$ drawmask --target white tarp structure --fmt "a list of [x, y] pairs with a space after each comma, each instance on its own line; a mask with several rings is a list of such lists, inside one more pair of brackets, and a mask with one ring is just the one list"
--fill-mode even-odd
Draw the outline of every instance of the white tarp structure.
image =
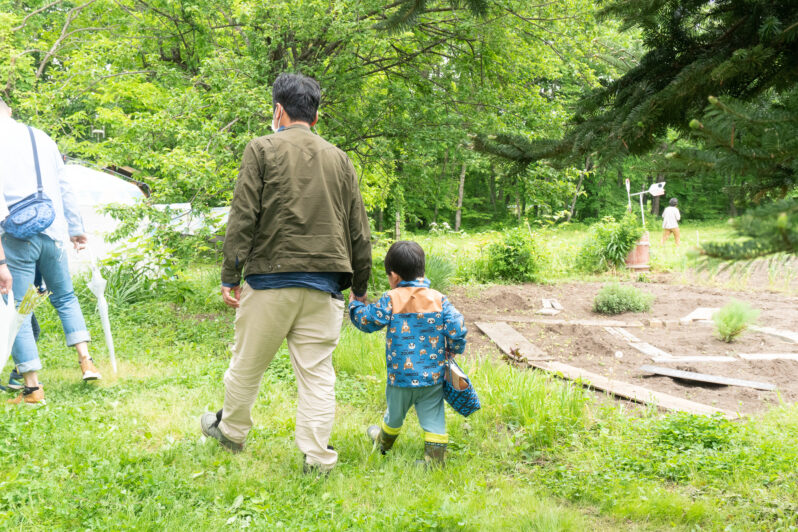
[[[112, 217], [99, 211], [108, 204], [124, 204], [131, 205], [145, 197], [142, 191], [135, 185], [113, 175], [76, 164], [67, 164], [63, 170], [65, 178], [70, 185], [77, 199], [91, 248], [96, 258], [101, 259], [106, 257], [117, 245], [106, 242], [105, 236], [116, 228], [119, 223]], [[90, 268], [89, 259], [86, 254], [79, 254], [69, 245], [70, 268], [73, 272]]]

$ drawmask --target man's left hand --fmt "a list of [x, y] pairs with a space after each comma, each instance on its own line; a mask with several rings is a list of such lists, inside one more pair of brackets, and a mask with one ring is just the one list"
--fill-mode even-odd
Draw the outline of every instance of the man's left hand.
[[70, 240], [73, 244], [76, 250], [81, 250], [86, 248], [88, 240], [87, 235], [83, 234], [82, 235], [74, 236], [70, 237]]

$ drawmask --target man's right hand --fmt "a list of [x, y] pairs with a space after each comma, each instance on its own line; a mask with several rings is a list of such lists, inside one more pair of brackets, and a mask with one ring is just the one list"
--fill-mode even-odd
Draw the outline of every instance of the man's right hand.
[[4, 294], [8, 294], [12, 289], [12, 276], [9, 270], [7, 265], [3, 264], [4, 265], [0, 265], [0, 293]]
[[227, 305], [233, 308], [239, 308], [240, 304], [240, 296], [242, 289], [241, 285], [238, 285], [234, 287], [221, 286], [221, 291], [223, 300]]

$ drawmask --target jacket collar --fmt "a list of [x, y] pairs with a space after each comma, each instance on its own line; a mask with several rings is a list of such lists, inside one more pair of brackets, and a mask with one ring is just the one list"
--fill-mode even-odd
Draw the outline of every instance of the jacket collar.
[[414, 280], [408, 281], [400, 281], [397, 287], [419, 287], [430, 288], [430, 281], [426, 278], [419, 278]]

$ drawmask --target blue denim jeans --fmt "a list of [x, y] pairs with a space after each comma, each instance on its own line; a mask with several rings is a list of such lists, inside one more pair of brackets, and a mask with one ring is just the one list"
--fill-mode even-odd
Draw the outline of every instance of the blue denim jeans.
[[[50, 301], [59, 315], [66, 338], [66, 346], [73, 346], [79, 343], [89, 341], [90, 337], [77, 299], [74, 293], [68, 265], [67, 253], [62, 242], [57, 242], [42, 234], [35, 235], [28, 240], [21, 240], [3, 233], [2, 242], [10, 272], [13, 278], [13, 291], [16, 304], [19, 305], [27, 290], [34, 282], [37, 266], [46, 285], [47, 290], [51, 292]], [[29, 318], [23, 323], [12, 347], [12, 354], [18, 373], [24, 373], [40, 370], [42, 367]]]

